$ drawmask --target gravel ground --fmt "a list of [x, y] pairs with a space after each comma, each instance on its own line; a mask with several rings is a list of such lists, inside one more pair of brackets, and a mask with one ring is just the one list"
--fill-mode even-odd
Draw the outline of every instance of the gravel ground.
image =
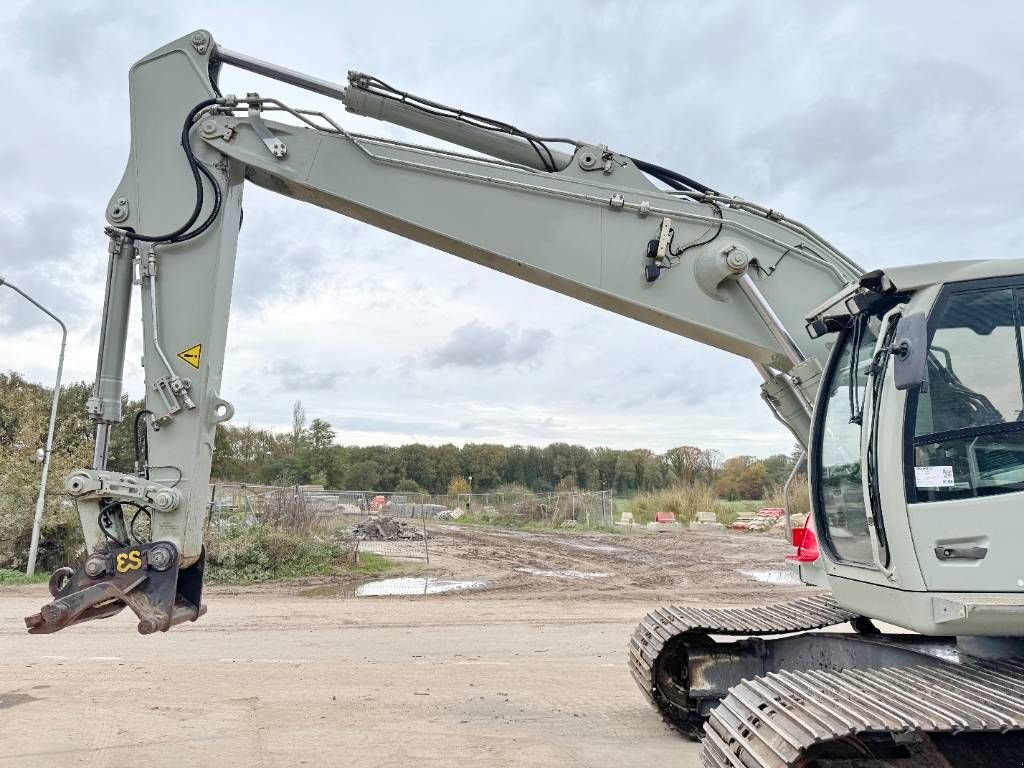
[[161, 636], [139, 637], [125, 614], [41, 638], [24, 634], [20, 619], [47, 600], [40, 586], [0, 589], [0, 767], [241, 765], [252, 766], [344, 765], [391, 766], [543, 766], [698, 765], [698, 748], [668, 730], [643, 700], [625, 668], [626, 639], [647, 609], [661, 603], [755, 604], [796, 593], [801, 587], [760, 582], [740, 573], [778, 570], [787, 546], [772, 537], [726, 534], [538, 534], [449, 525], [432, 530], [430, 568], [411, 564], [403, 575], [485, 582], [485, 587], [418, 596], [354, 597], [355, 584], [346, 578], [314, 579], [241, 588], [219, 587], [208, 590], [209, 615]]

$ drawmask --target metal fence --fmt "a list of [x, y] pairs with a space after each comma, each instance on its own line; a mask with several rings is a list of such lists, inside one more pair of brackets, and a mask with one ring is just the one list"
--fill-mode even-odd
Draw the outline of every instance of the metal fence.
[[439, 524], [481, 520], [499, 526], [515, 527], [524, 523], [538, 523], [555, 527], [613, 527], [613, 499], [611, 491], [565, 491], [546, 493], [485, 493], [432, 495], [420, 493], [329, 490], [314, 486], [273, 486], [221, 483], [210, 486], [210, 526], [270, 524], [308, 533], [327, 533], [351, 542], [357, 558], [365, 552], [396, 559], [422, 559], [429, 562], [431, 541], [430, 521], [435, 538], [442, 532]]
[[277, 525], [301, 532], [317, 532], [328, 533], [351, 542], [356, 558], [367, 552], [391, 558], [429, 560], [427, 521], [429, 505], [425, 504], [425, 494], [381, 493], [361, 491], [340, 491], [308, 486], [290, 486], [286, 487], [225, 483], [211, 485], [209, 525], [260, 524]]
[[346, 516], [385, 515], [389, 517], [452, 520], [467, 514], [477, 517], [492, 518], [497, 522], [502, 518], [517, 518], [558, 525], [570, 520], [587, 527], [609, 527], [613, 525], [613, 491], [559, 491], [546, 493], [506, 492], [455, 494], [330, 490], [314, 486], [292, 486], [286, 487], [224, 483], [211, 486], [211, 509], [214, 519], [219, 511], [244, 512], [252, 522], [262, 520], [285, 507], [295, 507], [299, 514], [309, 518], [323, 520]]
[[492, 520], [500, 524], [503, 518], [537, 522], [558, 526], [613, 527], [613, 498], [611, 490], [601, 491], [561, 491], [546, 493], [482, 493], [432, 496], [431, 501], [435, 509], [449, 511], [447, 515], [439, 511], [433, 514], [442, 518], [457, 519], [466, 514]]

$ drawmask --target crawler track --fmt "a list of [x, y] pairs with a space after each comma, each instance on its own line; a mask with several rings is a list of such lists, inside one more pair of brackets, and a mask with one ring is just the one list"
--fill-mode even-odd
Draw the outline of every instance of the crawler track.
[[687, 701], [684, 681], [676, 680], [666, 665], [666, 655], [691, 639], [697, 639], [709, 634], [724, 635], [768, 635], [817, 629], [849, 621], [854, 615], [838, 607], [829, 595], [818, 595], [763, 607], [714, 609], [674, 606], [663, 607], [650, 612], [637, 627], [629, 643], [628, 652], [630, 671], [644, 695], [661, 713], [666, 720], [689, 738], [701, 738], [706, 714], [698, 710], [696, 702]]
[[[835, 764], [878, 765], [1024, 765], [1024, 658], [993, 661], [963, 655], [951, 644], [948, 654], [928, 653], [924, 644], [918, 644], [919, 659], [905, 664], [892, 654], [884, 665], [858, 667], [838, 656], [829, 662], [826, 643], [820, 646], [826, 655], [811, 662], [822, 668], [736, 675], [734, 680], [716, 691], [696, 670], [692, 695], [689, 669], [700, 670], [710, 648], [714, 662], [739, 671], [740, 651], [710, 640], [709, 635], [765, 636], [805, 632], [857, 619], [827, 596], [817, 596], [764, 607], [724, 609], [666, 607], [650, 612], [635, 630], [628, 647], [631, 673], [646, 697], [668, 721], [690, 738], [703, 738], [702, 764], [707, 768], [786, 768]], [[876, 635], [856, 642], [898, 650], [902, 642], [913, 653], [903, 637]], [[917, 763], [917, 755], [938, 755], [936, 762]], [[819, 641], [856, 635], [813, 635]]]
[[988, 755], [1005, 733], [1024, 730], [1024, 660], [990, 662], [977, 659], [935, 666], [834, 671], [777, 672], [735, 685], [712, 713], [705, 727], [703, 763], [708, 768], [730, 768], [752, 766], [767, 768], [787, 768], [813, 758], [815, 752], [838, 740], [892, 734], [991, 734], [991, 743], [976, 746], [982, 755]]

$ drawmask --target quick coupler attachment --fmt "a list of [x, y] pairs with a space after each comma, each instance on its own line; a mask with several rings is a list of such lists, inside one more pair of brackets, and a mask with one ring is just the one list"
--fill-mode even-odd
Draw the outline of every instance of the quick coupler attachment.
[[198, 561], [183, 570], [179, 566], [178, 550], [171, 542], [159, 541], [151, 543], [115, 549], [90, 555], [81, 569], [60, 568], [51, 576], [49, 587], [54, 600], [43, 607], [40, 612], [24, 618], [30, 634], [52, 633], [77, 623], [112, 616], [129, 606], [139, 619], [138, 630], [140, 634], [150, 634], [187, 621], [194, 621], [207, 611], [201, 603], [202, 584], [205, 550]]

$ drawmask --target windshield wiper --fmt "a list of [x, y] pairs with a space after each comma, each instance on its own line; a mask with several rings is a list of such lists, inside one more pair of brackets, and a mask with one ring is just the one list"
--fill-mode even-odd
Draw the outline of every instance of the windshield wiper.
[[848, 371], [848, 386], [850, 423], [861, 425], [863, 416], [863, 403], [857, 393], [857, 382], [861, 347], [864, 328], [867, 320], [867, 315], [862, 314], [854, 318], [852, 332], [850, 361]]

